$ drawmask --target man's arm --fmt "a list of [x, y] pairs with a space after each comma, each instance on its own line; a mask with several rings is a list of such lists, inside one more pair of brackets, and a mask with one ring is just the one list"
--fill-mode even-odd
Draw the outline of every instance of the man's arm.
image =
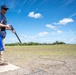
[[9, 25], [5, 25], [1, 23], [0, 22], [0, 27], [3, 27], [10, 30], [11, 29]]

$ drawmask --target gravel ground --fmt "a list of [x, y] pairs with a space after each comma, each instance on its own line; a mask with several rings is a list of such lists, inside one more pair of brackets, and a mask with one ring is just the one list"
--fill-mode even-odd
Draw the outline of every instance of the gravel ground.
[[76, 57], [68, 57], [65, 59], [66, 58], [61, 58], [61, 60], [59, 56], [57, 59], [53, 59], [53, 57], [51, 60], [49, 56], [43, 56], [41, 57], [35, 58], [31, 60], [27, 61], [22, 61], [21, 64], [19, 63], [20, 64], [16, 63], [21, 61], [19, 61], [11, 63], [20, 67], [20, 69], [10, 71], [2, 73], [0, 73], [0, 75], [76, 75]]
[[42, 45], [38, 46], [6, 46], [5, 57], [7, 61], [8, 59], [8, 62], [11, 62], [9, 63], [17, 66], [20, 67], [19, 69], [15, 70], [8, 71], [6, 72], [0, 73], [0, 75], [76, 75], [76, 45], [43, 45], [43, 46]]

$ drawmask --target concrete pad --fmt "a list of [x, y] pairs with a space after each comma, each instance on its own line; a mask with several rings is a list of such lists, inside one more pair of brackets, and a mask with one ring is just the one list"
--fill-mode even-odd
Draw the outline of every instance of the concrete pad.
[[9, 63], [8, 65], [1, 66], [0, 64], [0, 73], [3, 72], [11, 70], [14, 70], [20, 68], [20, 67], [13, 65]]

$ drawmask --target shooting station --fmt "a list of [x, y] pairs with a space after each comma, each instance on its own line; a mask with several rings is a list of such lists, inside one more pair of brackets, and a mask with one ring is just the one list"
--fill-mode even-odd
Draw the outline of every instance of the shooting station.
[[0, 73], [8, 71], [13, 70], [19, 69], [19, 67], [11, 64], [10, 63], [7, 65], [0, 65]]

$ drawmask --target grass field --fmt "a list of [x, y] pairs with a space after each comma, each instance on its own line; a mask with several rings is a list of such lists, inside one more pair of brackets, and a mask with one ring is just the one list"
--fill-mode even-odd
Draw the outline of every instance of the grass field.
[[[6, 46], [6, 49], [4, 55], [5, 55], [5, 59], [12, 64], [19, 66], [21, 68], [19, 72], [19, 69], [18, 71], [3, 73], [1, 75], [76, 75], [76, 45], [40, 45], [36, 46]], [[29, 71], [29, 73], [27, 74], [26, 73]]]
[[76, 45], [39, 45], [37, 46], [6, 46], [5, 55], [6, 59], [7, 59], [11, 62], [15, 61], [14, 62], [16, 61], [14, 60], [18, 61], [17, 60], [19, 61], [24, 60], [32, 60], [34, 58], [42, 56], [49, 56], [51, 58], [55, 58], [53, 59], [57, 58], [61, 57], [59, 58], [64, 58], [65, 56], [65, 58], [69, 57], [73, 57], [76, 56]]

